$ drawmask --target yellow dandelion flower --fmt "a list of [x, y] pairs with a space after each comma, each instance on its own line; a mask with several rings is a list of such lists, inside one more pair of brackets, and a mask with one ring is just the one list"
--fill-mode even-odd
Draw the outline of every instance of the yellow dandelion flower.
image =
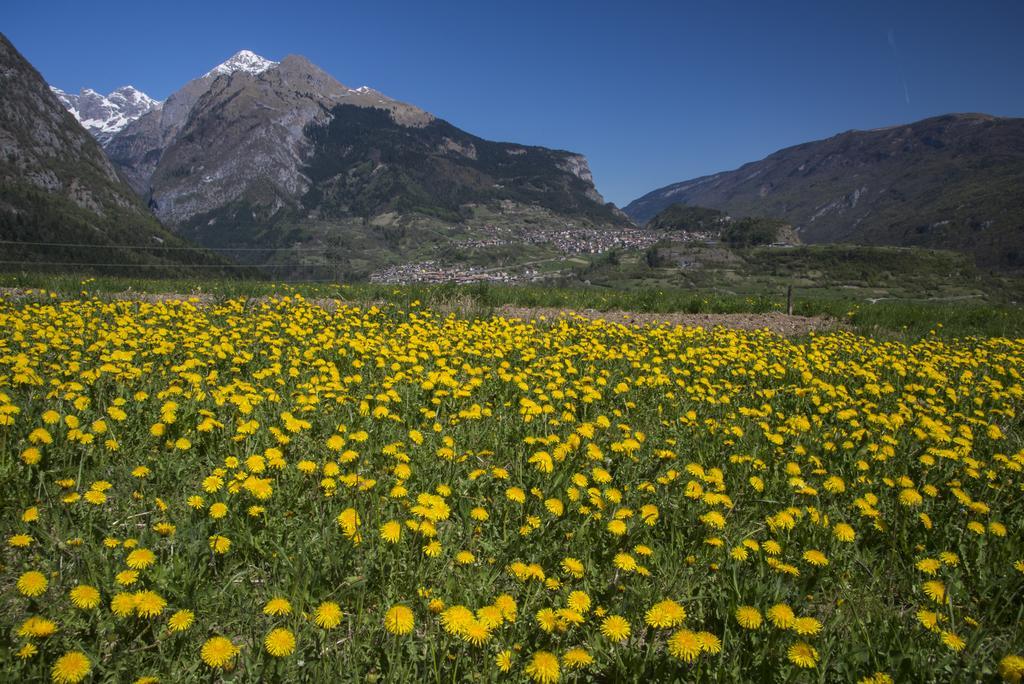
[[336, 628], [340, 623], [343, 617], [343, 614], [338, 603], [328, 601], [320, 604], [316, 609], [314, 613], [313, 620], [316, 625], [327, 630]]
[[119, 572], [115, 576], [115, 581], [122, 586], [129, 586], [137, 582], [139, 577], [138, 571], [132, 570], [124, 570]]
[[168, 620], [168, 626], [171, 632], [182, 632], [188, 630], [194, 622], [195, 616], [193, 611], [185, 609], [174, 612]]
[[604, 636], [612, 641], [620, 643], [626, 640], [629, 636], [631, 631], [629, 622], [623, 617], [618, 615], [611, 615], [603, 619], [600, 627], [600, 631]]
[[392, 544], [397, 543], [400, 539], [402, 527], [399, 522], [392, 520], [381, 525], [380, 530], [380, 538], [386, 542]]
[[147, 618], [152, 618], [161, 614], [168, 604], [163, 598], [153, 591], [139, 591], [134, 596], [134, 606], [136, 614], [140, 617]]
[[558, 681], [561, 675], [558, 658], [555, 654], [547, 651], [537, 651], [531, 658], [525, 669], [526, 673], [532, 680], [538, 684], [551, 684]]
[[768, 611], [768, 617], [774, 626], [780, 629], [790, 629], [796, 621], [796, 617], [791, 607], [785, 604], [774, 604]]
[[200, 654], [203, 662], [208, 666], [212, 668], [223, 669], [230, 669], [236, 656], [239, 652], [239, 648], [234, 645], [230, 639], [222, 636], [215, 636], [206, 640], [201, 648]]
[[89, 585], [78, 585], [71, 590], [69, 594], [72, 604], [77, 608], [84, 610], [89, 610], [94, 608], [99, 605], [101, 597], [99, 592], [96, 588]]
[[585, 572], [585, 568], [582, 562], [575, 558], [567, 557], [562, 560], [561, 565], [562, 570], [576, 579], [579, 579], [583, 577]]
[[1016, 654], [1009, 654], [1000, 660], [998, 668], [999, 674], [1005, 682], [1016, 684], [1024, 680], [1024, 657]]
[[928, 597], [936, 603], [941, 604], [944, 602], [946, 594], [946, 589], [944, 584], [938, 580], [931, 580], [923, 583], [923, 591]]
[[702, 650], [710, 654], [717, 654], [721, 652], [721, 641], [718, 636], [709, 632], [703, 631], [697, 634]]
[[514, 597], [508, 594], [502, 594], [497, 597], [493, 603], [501, 612], [503, 618], [509, 622], [515, 622], [517, 617], [518, 607]]
[[156, 557], [154, 553], [148, 549], [142, 548], [136, 548], [130, 552], [126, 558], [126, 564], [130, 568], [137, 570], [143, 570], [149, 567], [155, 563]]
[[136, 601], [136, 595], [127, 593], [121, 592], [114, 595], [111, 600], [110, 607], [115, 616], [123, 618], [131, 615], [135, 611]]
[[744, 606], [737, 607], [735, 617], [739, 625], [744, 629], [755, 630], [761, 626], [762, 622], [762, 616], [759, 610], [752, 606]]
[[26, 597], [34, 597], [42, 595], [46, 590], [49, 584], [47, 578], [43, 573], [36, 571], [27, 571], [19, 576], [16, 585], [18, 591]]
[[567, 606], [577, 612], [584, 614], [589, 611], [591, 604], [591, 600], [589, 596], [586, 592], [577, 590], [570, 593], [567, 599]]
[[802, 636], [812, 636], [817, 634], [821, 631], [822, 627], [821, 623], [817, 619], [810, 617], [802, 617], [796, 619], [793, 623], [792, 628], [796, 633]]
[[638, 567], [635, 559], [630, 554], [624, 553], [617, 553], [613, 559], [613, 563], [615, 567], [625, 572], [632, 572]]
[[292, 654], [295, 650], [296, 642], [295, 636], [290, 630], [283, 628], [275, 628], [268, 633], [264, 640], [264, 647], [267, 653], [274, 657], [285, 657]]
[[31, 545], [34, 540], [32, 536], [27, 534], [16, 534], [9, 537], [7, 541], [8, 545], [14, 548], [25, 548]]
[[17, 633], [19, 637], [34, 638], [46, 638], [52, 635], [58, 631], [57, 624], [48, 619], [37, 616], [33, 616], [26, 619], [20, 626]]
[[91, 670], [91, 662], [85, 654], [79, 651], [70, 651], [59, 657], [51, 669], [51, 680], [56, 684], [75, 684], [83, 680]]
[[625, 534], [627, 530], [627, 526], [625, 522], [618, 519], [613, 519], [607, 525], [607, 530], [612, 534], [618, 536]]
[[875, 673], [859, 680], [857, 684], [894, 684], [894, 679], [886, 673], [882, 672], [875, 672]]
[[460, 605], [455, 605], [444, 610], [441, 614], [440, 618], [442, 625], [447, 632], [456, 636], [460, 636], [464, 634], [468, 628], [475, 620], [474, 614], [467, 607]]
[[535, 617], [538, 624], [544, 632], [551, 633], [557, 630], [560, 624], [558, 617], [554, 610], [550, 608], [544, 608], [537, 611]]
[[796, 642], [790, 646], [787, 652], [787, 657], [789, 661], [798, 667], [808, 669], [816, 667], [818, 660], [818, 652], [814, 647], [805, 642]]
[[271, 616], [282, 616], [291, 614], [292, 608], [290, 601], [283, 597], [276, 596], [267, 601], [263, 608], [263, 614]]
[[672, 634], [667, 643], [669, 654], [673, 657], [687, 663], [693, 663], [703, 650], [701, 639], [698, 634], [687, 629], [681, 629]]
[[391, 607], [385, 615], [384, 622], [385, 629], [389, 632], [395, 635], [402, 635], [409, 634], [414, 629], [414, 615], [411, 609], [404, 605], [399, 604]]
[[922, 609], [917, 611], [916, 616], [920, 624], [926, 629], [930, 631], [938, 631], [938, 626], [943, 616], [935, 612]]
[[655, 604], [645, 613], [645, 620], [648, 625], [655, 628], [668, 628], [675, 627], [682, 624], [685, 620], [686, 616], [686, 612], [683, 606], [670, 599], [666, 599]]
[[499, 608], [493, 605], [480, 607], [476, 612], [476, 617], [489, 631], [499, 626], [504, 622], [504, 618]]
[[944, 645], [951, 650], [955, 652], [959, 652], [963, 650], [966, 645], [966, 643], [961, 637], [954, 633], [943, 630], [941, 638]]
[[915, 489], [907, 488], [900, 491], [899, 500], [900, 504], [907, 507], [918, 507], [923, 501], [923, 496]]
[[490, 637], [490, 632], [484, 624], [478, 621], [478, 619], [473, 619], [466, 627], [460, 635], [463, 641], [469, 642], [475, 646], [482, 646]]
[[231, 545], [231, 541], [228, 537], [221, 535], [213, 535], [209, 537], [209, 547], [217, 554], [222, 555], [228, 553]]
[[818, 567], [823, 567], [829, 564], [828, 558], [821, 552], [817, 550], [807, 550], [802, 556], [804, 560], [813, 566]]
[[572, 648], [562, 655], [562, 660], [567, 669], [582, 669], [592, 664], [594, 660], [592, 656], [585, 649], [579, 648]]

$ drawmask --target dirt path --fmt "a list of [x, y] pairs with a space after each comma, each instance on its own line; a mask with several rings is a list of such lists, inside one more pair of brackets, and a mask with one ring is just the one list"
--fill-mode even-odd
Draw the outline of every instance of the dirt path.
[[571, 317], [577, 315], [590, 320], [603, 320], [628, 325], [658, 325], [663, 324], [710, 328], [717, 326], [748, 331], [767, 329], [784, 336], [801, 336], [813, 331], [831, 330], [840, 326], [835, 319], [823, 316], [810, 317], [784, 314], [780, 312], [716, 314], [664, 313], [645, 313], [618, 311], [599, 311], [591, 309], [576, 311], [551, 308], [526, 308], [507, 305], [496, 310], [495, 314], [507, 318], [530, 320], [543, 316], [550, 319]]

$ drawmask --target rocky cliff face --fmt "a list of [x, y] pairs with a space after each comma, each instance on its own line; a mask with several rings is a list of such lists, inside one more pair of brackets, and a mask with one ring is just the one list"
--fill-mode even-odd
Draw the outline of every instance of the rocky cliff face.
[[793, 225], [804, 242], [845, 242], [862, 244], [917, 246], [963, 251], [974, 255], [980, 264], [1015, 268], [1024, 267], [1024, 119], [1002, 118], [979, 114], [953, 114], [884, 129], [848, 132], [823, 140], [787, 148], [735, 170], [681, 182], [654, 191], [628, 204], [624, 211], [636, 222], [643, 223], [675, 202], [723, 210], [734, 216], [763, 216], [781, 219]]
[[[120, 178], [96, 141], [66, 109], [39, 74], [1, 33], [0, 34], [0, 237], [25, 244], [3, 245], [4, 253], [8, 260], [21, 258], [38, 261], [78, 263], [171, 264], [183, 260], [195, 263], [218, 263], [203, 254], [168, 252], [155, 254], [148, 250], [122, 249], [111, 245], [136, 245], [147, 248], [184, 244], [161, 226]], [[64, 248], [29, 243], [85, 244], [89, 247]]]
[[120, 182], [114, 169], [96, 142], [64, 108], [40, 76], [5, 37], [0, 37], [0, 162], [4, 184], [27, 184], [48, 192], [63, 196], [81, 207], [99, 214], [114, 206], [128, 207], [136, 200]]
[[[115, 138], [106, 151], [124, 171], [138, 192], [148, 196], [158, 216], [172, 224], [182, 224], [193, 217], [241, 200], [260, 206], [272, 214], [286, 205], [294, 205], [310, 186], [302, 170], [311, 147], [304, 133], [309, 125], [328, 121], [330, 108], [343, 102], [364, 106], [379, 106], [410, 127], [423, 125], [434, 118], [421, 110], [393, 101], [370, 89], [349, 89], [300, 56], [289, 56], [280, 63], [264, 61], [267, 66], [260, 70], [219, 66], [172, 95], [162, 109], [140, 119]], [[224, 64], [238, 63], [237, 55]]]
[[[107, 154], [163, 221], [175, 226], [194, 228], [201, 223], [222, 228], [238, 222], [268, 223], [286, 215], [295, 220], [332, 215], [367, 216], [386, 211], [420, 211], [457, 216], [458, 203], [497, 199], [524, 200], [570, 212], [586, 212], [616, 224], [623, 220], [597, 194], [585, 159], [580, 155], [541, 148], [493, 143], [476, 138], [416, 107], [393, 99], [369, 87], [349, 88], [301, 56], [290, 56], [277, 63], [243, 51], [171, 95], [161, 107], [148, 112], [119, 131], [106, 146]], [[482, 154], [484, 148], [497, 155]]]

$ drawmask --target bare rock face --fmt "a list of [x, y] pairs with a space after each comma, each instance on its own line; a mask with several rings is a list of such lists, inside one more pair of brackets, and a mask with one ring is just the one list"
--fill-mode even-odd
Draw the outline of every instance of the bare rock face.
[[304, 135], [307, 125], [329, 121], [331, 108], [342, 103], [383, 109], [404, 126], [424, 126], [434, 118], [424, 110], [393, 100], [370, 88], [348, 88], [301, 56], [288, 56], [278, 64], [244, 50], [172, 94], [160, 108], [154, 109], [129, 124], [109, 141], [106, 151], [137, 192], [148, 200], [160, 218], [174, 225], [240, 200], [271, 208], [271, 215], [284, 206], [292, 206], [309, 190], [309, 181], [302, 172], [310, 146]]
[[604, 200], [593, 185], [593, 177], [586, 159], [583, 155], [575, 154], [567, 154], [564, 159], [558, 163], [558, 167], [563, 170], [568, 171], [585, 182], [592, 186], [587, 192], [587, 196], [594, 201], [603, 204]]
[[26, 182], [47, 192], [60, 194], [81, 207], [102, 214], [104, 204], [122, 204], [134, 199], [120, 181], [114, 169], [96, 142], [64, 107], [42, 78], [4, 36], [0, 35], [0, 180], [12, 184]]
[[[0, 239], [8, 241], [3, 247], [4, 259], [16, 262], [79, 265], [90, 268], [107, 265], [139, 268], [128, 273], [159, 273], [148, 269], [158, 267], [174, 274], [183, 262], [218, 266], [223, 262], [202, 252], [180, 249], [185, 243], [162, 227], [127, 184], [123, 182], [97, 142], [7, 38], [0, 33]], [[87, 93], [87, 103], [77, 100], [80, 107], [106, 106]], [[175, 246], [177, 251], [155, 251], [156, 246]]]

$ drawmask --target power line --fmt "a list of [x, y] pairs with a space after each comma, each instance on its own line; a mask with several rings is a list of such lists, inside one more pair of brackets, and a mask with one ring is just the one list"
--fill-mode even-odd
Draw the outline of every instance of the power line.
[[[98, 263], [76, 262], [54, 262], [19, 260], [0, 260], [0, 264], [7, 265], [42, 266], [67, 266], [90, 267], [129, 267], [152, 268], [238, 268], [258, 270], [261, 266], [244, 264], [187, 264], [175, 263], [159, 264], [145, 263], [141, 264], [121, 263]], [[318, 266], [316, 265], [305, 265], [306, 268]], [[263, 267], [275, 266], [274, 263]]]
[[323, 252], [332, 249], [328, 247], [274, 247], [256, 248], [248, 247], [227, 248], [223, 247], [217, 248], [209, 248], [189, 246], [133, 245], [110, 245], [82, 243], [36, 242], [8, 240], [0, 240], [0, 244], [55, 247], [84, 248], [119, 249], [154, 250], [210, 252], [249, 252], [284, 251]]

